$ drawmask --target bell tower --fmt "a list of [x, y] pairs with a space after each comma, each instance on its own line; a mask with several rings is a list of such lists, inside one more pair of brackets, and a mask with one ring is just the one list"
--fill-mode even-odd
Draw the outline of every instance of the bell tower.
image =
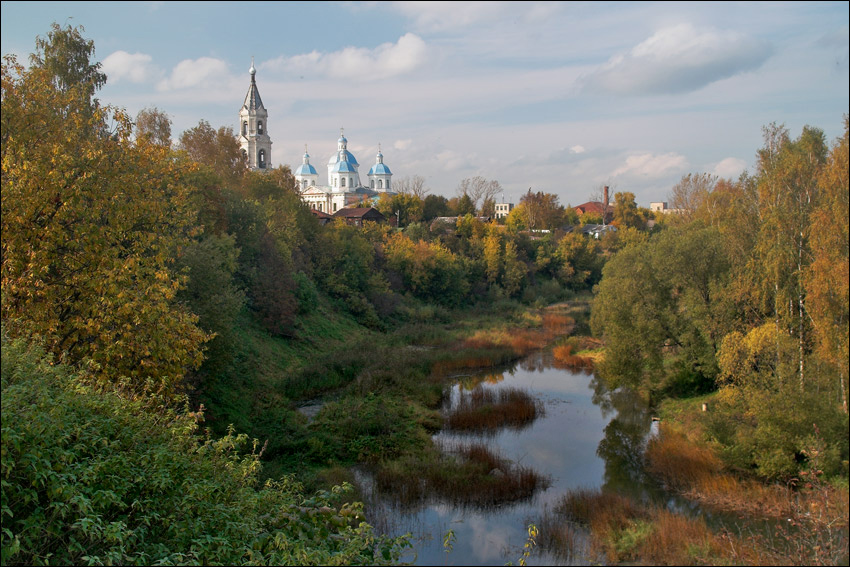
[[271, 142], [268, 132], [268, 126], [267, 121], [268, 113], [263, 104], [256, 83], [256, 70], [252, 56], [252, 63], [249, 72], [251, 79], [250, 86], [239, 114], [239, 142], [248, 167], [252, 170], [265, 170], [271, 168]]

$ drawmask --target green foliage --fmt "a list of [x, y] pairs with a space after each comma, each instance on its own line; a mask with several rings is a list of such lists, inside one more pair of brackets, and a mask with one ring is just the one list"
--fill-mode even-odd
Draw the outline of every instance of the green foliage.
[[627, 247], [616, 254], [605, 266], [591, 320], [594, 333], [603, 336], [606, 342], [606, 357], [599, 369], [613, 380], [620, 379], [637, 386], [645, 379], [656, 386], [665, 380], [663, 362], [665, 353], [678, 355], [685, 367], [711, 380], [717, 372], [715, 356], [721, 330], [714, 309], [714, 292], [724, 284], [728, 266], [717, 231], [692, 226], [678, 231], [669, 230], [648, 242]]
[[465, 298], [469, 286], [463, 261], [441, 244], [421, 241], [414, 243], [404, 235], [399, 233], [389, 237], [384, 248], [388, 268], [397, 272], [403, 277], [404, 287], [417, 297], [443, 305], [454, 306], [460, 305]]
[[216, 441], [195, 436], [197, 415], [149, 409], [145, 404], [108, 393], [98, 393], [80, 383], [66, 366], [55, 365], [49, 356], [20, 340], [8, 341], [4, 331], [2, 367], [2, 564], [262, 564], [383, 564], [396, 562], [407, 543], [405, 538], [392, 539], [376, 536], [364, 521], [361, 504], [339, 504], [340, 489], [310, 497], [302, 496], [299, 485], [289, 479], [258, 485], [260, 466], [256, 450], [243, 453], [248, 438], [231, 433]]
[[310, 457], [321, 462], [334, 461], [345, 463], [364, 462], [375, 462], [397, 458], [403, 453], [425, 446], [428, 436], [414, 424], [412, 405], [387, 395], [379, 396], [371, 393], [364, 396], [350, 397], [334, 402], [328, 402], [310, 426], [316, 434], [309, 439]]

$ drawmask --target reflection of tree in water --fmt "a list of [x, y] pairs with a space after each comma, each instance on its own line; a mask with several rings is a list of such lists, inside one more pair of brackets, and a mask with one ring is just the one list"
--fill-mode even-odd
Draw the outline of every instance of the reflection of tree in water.
[[[469, 391], [473, 390], [477, 387], [484, 383], [495, 385], [503, 381], [505, 377], [505, 372], [492, 372], [494, 373], [480, 374], [468, 376], [458, 377], [457, 382], [459, 388]], [[513, 375], [513, 371], [507, 371], [508, 374]]]
[[546, 350], [532, 354], [522, 359], [519, 363], [519, 368], [528, 372], [542, 372], [546, 369], [552, 367], [552, 354], [550, 350]]
[[594, 375], [588, 384], [593, 391], [593, 401], [601, 410], [605, 417], [616, 411], [616, 416], [609, 422], [604, 431], [605, 435], [597, 449], [597, 455], [605, 461], [604, 489], [628, 494], [645, 495], [649, 480], [644, 470], [643, 456], [646, 440], [651, 428], [651, 422], [648, 404], [632, 391], [626, 388], [608, 390], [605, 381]]

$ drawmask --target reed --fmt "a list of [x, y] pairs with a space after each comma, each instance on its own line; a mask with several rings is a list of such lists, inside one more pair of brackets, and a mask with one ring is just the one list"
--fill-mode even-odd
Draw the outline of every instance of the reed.
[[471, 391], [461, 390], [458, 401], [447, 417], [445, 422], [447, 429], [466, 431], [492, 431], [502, 427], [520, 428], [528, 425], [545, 413], [542, 403], [536, 400], [526, 391], [518, 388], [488, 389], [477, 386]]
[[417, 458], [394, 462], [381, 467], [376, 474], [376, 482], [381, 491], [391, 491], [404, 505], [416, 505], [430, 498], [456, 503], [462, 506], [485, 507], [528, 499], [538, 490], [548, 488], [549, 480], [530, 468], [513, 465], [482, 443], [450, 447], [442, 446], [431, 453], [425, 452]]
[[573, 345], [567, 344], [554, 347], [553, 349], [554, 367], [561, 369], [567, 369], [577, 371], [585, 371], [589, 372], [593, 370], [594, 364], [594, 359], [590, 357], [580, 356], [573, 354]]

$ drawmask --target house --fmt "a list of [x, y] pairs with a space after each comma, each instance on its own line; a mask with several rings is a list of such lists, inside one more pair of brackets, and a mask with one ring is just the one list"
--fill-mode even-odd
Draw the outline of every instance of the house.
[[386, 222], [386, 218], [382, 213], [371, 207], [363, 207], [359, 208], [344, 208], [337, 211], [333, 214], [333, 218], [343, 218], [347, 223], [355, 226], [362, 227], [364, 222], [368, 221], [375, 222]]
[[506, 218], [514, 208], [514, 203], [495, 203], [495, 218], [497, 219]]
[[316, 209], [311, 209], [311, 212], [313, 215], [318, 220], [320, 225], [324, 225], [333, 220], [334, 216], [323, 212]]
[[612, 232], [616, 232], [617, 228], [612, 225], [588, 224], [581, 227], [582, 234], [589, 235], [596, 239], [601, 238], [605, 233]]

